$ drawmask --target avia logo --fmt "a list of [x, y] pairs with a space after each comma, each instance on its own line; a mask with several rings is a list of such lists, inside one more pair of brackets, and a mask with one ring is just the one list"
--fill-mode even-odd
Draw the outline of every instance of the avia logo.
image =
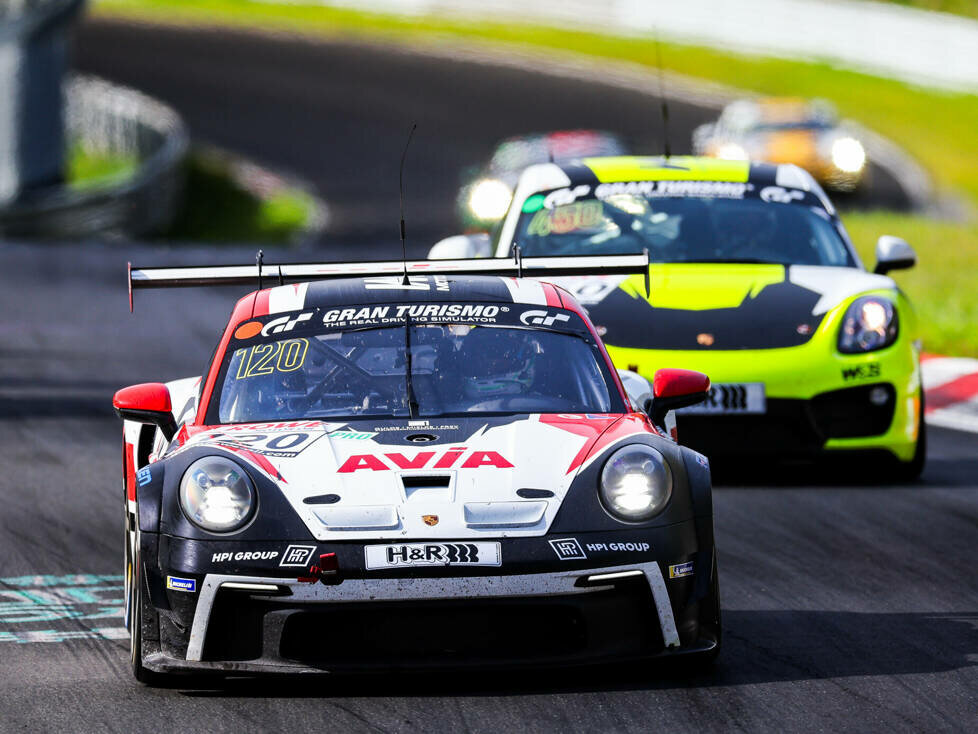
[[[361, 470], [380, 471], [419, 469], [429, 468], [436, 469], [447, 469], [456, 467], [462, 456], [469, 450], [465, 447], [454, 447], [442, 452], [430, 451], [422, 451], [410, 457], [400, 453], [368, 454], [351, 455], [338, 469], [337, 473], [353, 473]], [[466, 469], [477, 469], [486, 467], [499, 468], [513, 468], [514, 465], [497, 452], [476, 450], [471, 452], [457, 468]]]
[[531, 310], [523, 313], [520, 317], [520, 321], [526, 325], [534, 325], [551, 326], [556, 322], [566, 322], [570, 320], [569, 316], [565, 314], [550, 314], [546, 311], [540, 310]]
[[304, 312], [293, 318], [286, 316], [275, 319], [265, 324], [261, 331], [262, 336], [292, 331], [297, 324], [308, 321], [312, 318], [313, 312]]

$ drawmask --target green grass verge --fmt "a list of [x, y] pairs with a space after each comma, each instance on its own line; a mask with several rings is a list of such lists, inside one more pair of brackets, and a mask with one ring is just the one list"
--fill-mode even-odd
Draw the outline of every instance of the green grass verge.
[[[833, 67], [830, 63], [808, 63], [749, 56], [718, 50], [664, 42], [660, 49], [665, 69], [762, 94], [819, 97], [831, 100], [843, 114], [896, 141], [928, 169], [940, 189], [964, 193], [972, 205], [978, 205], [978, 96], [937, 91]], [[230, 0], [97, 0], [95, 14], [175, 24], [214, 25], [296, 33], [334, 39], [363, 40], [426, 45], [449, 41], [490, 45], [515, 44], [561, 53], [578, 53], [654, 66], [655, 44], [648, 39], [626, 39], [536, 26], [450, 20], [437, 17], [404, 18], [336, 8]], [[896, 277], [918, 305], [927, 350], [978, 356], [978, 338], [967, 333], [969, 324], [978, 323], [978, 294], [962, 273], [973, 273], [978, 261], [978, 225], [941, 223], [914, 216], [850, 213], [844, 218], [869, 263], [877, 235], [885, 233], [904, 236], [919, 251], [920, 267]]]
[[139, 166], [138, 158], [134, 155], [112, 153], [94, 152], [77, 143], [69, 145], [67, 157], [67, 170], [66, 177], [69, 187], [76, 190], [86, 190], [114, 184], [133, 175]]
[[274, 244], [289, 244], [303, 230], [312, 215], [315, 204], [307, 194], [297, 189], [284, 188], [265, 198], [260, 197], [238, 184], [230, 174], [228, 166], [220, 157], [191, 153], [186, 165], [186, 186], [183, 206], [169, 230], [160, 234], [158, 238], [167, 240], [241, 243], [246, 242]]
[[936, 11], [960, 15], [974, 18], [978, 18], [978, 3], [973, 0], [882, 0], [885, 2], [918, 8], [923, 10]]
[[975, 274], [978, 270], [978, 224], [964, 225], [931, 221], [920, 217], [882, 212], [844, 214], [843, 219], [865, 264], [871, 268], [875, 262], [875, 243], [881, 233], [901, 236], [913, 245], [918, 254], [919, 262], [917, 268], [890, 273], [916, 305], [925, 350], [933, 353], [963, 356], [978, 356], [978, 294], [975, 287]]

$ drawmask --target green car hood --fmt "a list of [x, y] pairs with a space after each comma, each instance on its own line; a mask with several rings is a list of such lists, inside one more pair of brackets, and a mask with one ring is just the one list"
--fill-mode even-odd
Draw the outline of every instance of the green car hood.
[[826, 314], [844, 300], [865, 291], [894, 288], [893, 280], [855, 268], [841, 267], [687, 263], [653, 264], [650, 268], [651, 296], [646, 297], [643, 276], [558, 279], [559, 284], [574, 293], [586, 308], [608, 346], [663, 350], [736, 350], [782, 348], [801, 345], [810, 340]]

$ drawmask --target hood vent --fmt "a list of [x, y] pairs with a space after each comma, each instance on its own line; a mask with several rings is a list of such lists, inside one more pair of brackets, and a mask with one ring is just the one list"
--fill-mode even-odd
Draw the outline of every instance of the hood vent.
[[400, 520], [396, 508], [389, 505], [371, 506], [331, 507], [312, 510], [318, 519], [331, 530], [370, 530], [395, 529], [400, 526]]
[[464, 517], [466, 525], [471, 528], [509, 528], [533, 526], [540, 522], [543, 517], [547, 507], [547, 501], [525, 501], [521, 502], [466, 503], [464, 507]]
[[454, 474], [431, 475], [427, 474], [401, 474], [400, 479], [403, 489], [405, 500], [409, 502], [425, 501], [430, 502], [452, 502], [454, 498]]

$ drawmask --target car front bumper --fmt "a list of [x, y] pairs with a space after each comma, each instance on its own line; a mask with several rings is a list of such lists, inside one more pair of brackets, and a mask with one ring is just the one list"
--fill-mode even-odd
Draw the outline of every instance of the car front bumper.
[[[917, 443], [922, 396], [918, 348], [905, 333], [890, 347], [863, 355], [840, 354], [835, 347], [836, 322], [828, 318], [809, 343], [795, 347], [760, 350], [647, 350], [607, 346], [616, 367], [636, 371], [651, 381], [658, 368], [679, 367], [705, 372], [714, 384], [763, 383], [767, 407], [762, 414], [689, 414], [676, 416], [680, 442], [710, 456], [731, 455], [758, 455], [809, 458], [822, 454], [861, 450], [884, 450], [902, 461], [911, 461]], [[868, 400], [869, 392], [877, 385], [888, 391], [890, 399], [882, 411], [875, 408]]]
[[599, 567], [512, 574], [369, 578], [346, 578], [340, 583], [311, 583], [281, 576], [208, 573], [198, 580], [196, 593], [167, 592], [170, 610], [157, 610], [159, 639], [150, 641], [142, 662], [150, 670], [161, 673], [263, 673], [350, 672], [590, 664], [710, 651], [718, 645], [719, 630], [700, 622], [712, 584], [713, 563], [695, 563], [696, 574], [667, 580], [659, 561], [649, 560]]

